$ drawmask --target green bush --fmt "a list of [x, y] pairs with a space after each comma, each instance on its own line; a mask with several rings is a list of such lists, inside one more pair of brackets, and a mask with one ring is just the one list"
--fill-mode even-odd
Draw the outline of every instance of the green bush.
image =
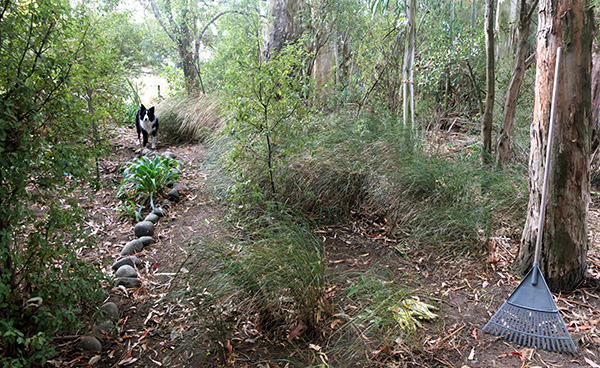
[[[102, 153], [99, 145], [90, 145], [91, 137], [96, 137], [90, 123], [102, 120], [109, 113], [103, 109], [93, 110], [93, 87], [102, 85], [103, 97], [111, 100], [106, 106], [116, 106], [119, 98], [110, 79], [120, 71], [113, 62], [110, 76], [85, 68], [93, 63], [90, 58], [105, 56], [110, 53], [103, 45], [91, 45], [90, 33], [94, 32], [85, 9], [76, 7], [67, 1], [41, 0], [33, 2], [6, 2], [0, 19], [0, 165], [0, 367], [41, 366], [55, 354], [51, 341], [56, 333], [71, 333], [86, 324], [86, 314], [103, 299], [102, 274], [99, 269], [78, 258], [78, 253], [83, 247], [94, 247], [94, 240], [86, 229], [86, 222], [73, 193], [77, 190], [93, 192], [89, 185], [95, 158]], [[94, 54], [83, 50], [94, 46]]]
[[154, 158], [144, 157], [139, 158], [128, 164], [123, 173], [124, 177], [118, 189], [117, 194], [118, 198], [134, 198], [144, 204], [148, 201], [153, 209], [154, 207], [154, 197], [164, 197], [164, 191], [168, 184], [177, 181], [180, 175], [182, 164], [176, 160], [159, 156], [155, 156]]

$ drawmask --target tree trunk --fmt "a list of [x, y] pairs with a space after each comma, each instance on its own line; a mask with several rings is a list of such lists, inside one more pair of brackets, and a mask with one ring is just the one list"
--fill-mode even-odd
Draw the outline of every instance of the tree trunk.
[[405, 52], [403, 66], [403, 116], [404, 128], [408, 131], [411, 131], [413, 136], [415, 133], [414, 108], [414, 61], [416, 42], [416, 14], [417, 10], [416, 5], [416, 0], [406, 0], [406, 6], [407, 24], [406, 26], [407, 32]]
[[494, 46], [494, 0], [487, 0], [486, 7], [486, 15], [485, 22], [486, 30], [485, 34], [486, 40], [486, 103], [484, 113], [482, 119], [482, 161], [486, 164], [490, 164], [492, 157], [492, 141], [491, 137], [493, 122], [493, 113], [495, 93], [495, 69]]
[[510, 137], [515, 118], [519, 93], [525, 73], [530, 64], [526, 63], [530, 47], [529, 37], [531, 25], [532, 11], [537, 5], [537, 0], [528, 6], [528, 0], [519, 0], [519, 21], [517, 25], [517, 47], [513, 71], [506, 95], [504, 111], [504, 120], [502, 128], [498, 136], [496, 149], [497, 159], [496, 163], [498, 167], [504, 168], [511, 157], [512, 153], [510, 145]]
[[299, 13], [305, 8], [305, 4], [303, 0], [267, 0], [267, 15], [274, 19], [266, 31], [266, 49], [264, 53], [267, 59], [274, 55], [288, 42], [296, 40], [302, 32], [302, 24], [300, 20]]
[[477, 13], [477, 0], [472, 0], [471, 19], [471, 27], [472, 29], [475, 28]]
[[587, 227], [587, 214], [589, 199], [589, 161], [591, 138], [591, 78], [592, 12], [585, 1], [541, 0], [540, 5], [537, 41], [536, 91], [533, 120], [531, 128], [531, 150], [529, 163], [530, 194], [527, 219], [517, 262], [518, 269], [523, 272], [529, 268], [533, 260], [538, 228], [539, 214], [543, 176], [543, 159], [546, 146], [557, 48], [563, 46], [563, 64], [560, 72], [556, 111], [555, 141], [553, 147], [553, 158], [544, 227], [540, 265], [551, 290], [572, 290], [583, 280], [586, 270], [586, 256], [588, 248]]
[[192, 94], [200, 89], [198, 78], [198, 74], [196, 73], [195, 64], [193, 53], [191, 49], [191, 38], [183, 38], [178, 38], [177, 44], [179, 56], [181, 62], [181, 66], [183, 71], [186, 90], [187, 94]]

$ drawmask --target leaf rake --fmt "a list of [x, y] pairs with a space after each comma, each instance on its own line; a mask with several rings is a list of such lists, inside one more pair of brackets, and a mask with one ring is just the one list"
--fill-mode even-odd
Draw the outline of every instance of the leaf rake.
[[483, 331], [522, 345], [535, 347], [550, 351], [554, 351], [562, 353], [576, 353], [577, 349], [567, 329], [539, 267], [539, 262], [545, 215], [551, 161], [552, 157], [553, 133], [555, 121], [555, 110], [562, 48], [558, 47], [557, 52], [548, 138], [545, 161], [545, 168], [540, 207], [539, 222], [533, 266], [529, 273], [513, 293], [484, 327]]

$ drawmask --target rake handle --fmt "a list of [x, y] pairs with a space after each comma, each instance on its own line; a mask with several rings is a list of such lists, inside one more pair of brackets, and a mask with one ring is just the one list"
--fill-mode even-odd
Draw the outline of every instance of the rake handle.
[[[539, 266], [539, 261], [540, 257], [544, 226], [550, 174], [551, 170], [552, 154], [554, 131], [556, 116], [557, 94], [558, 90], [559, 70], [562, 57], [562, 47], [558, 47], [557, 52], [553, 85], [553, 90], [550, 115], [550, 120], [548, 132], [544, 175], [542, 191], [542, 196], [540, 204], [539, 223], [534, 258], [534, 266]], [[538, 279], [538, 273], [539, 267], [534, 267], [532, 278], [532, 285], [536, 286]]]

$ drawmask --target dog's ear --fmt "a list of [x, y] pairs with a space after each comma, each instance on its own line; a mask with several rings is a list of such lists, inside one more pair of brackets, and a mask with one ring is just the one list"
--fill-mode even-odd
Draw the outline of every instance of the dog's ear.
[[155, 113], [154, 112], [155, 107], [154, 106], [149, 109], [148, 110], [149, 113], [151, 114]]
[[145, 106], [142, 104], [141, 105], [140, 109], [142, 110], [146, 110]]

